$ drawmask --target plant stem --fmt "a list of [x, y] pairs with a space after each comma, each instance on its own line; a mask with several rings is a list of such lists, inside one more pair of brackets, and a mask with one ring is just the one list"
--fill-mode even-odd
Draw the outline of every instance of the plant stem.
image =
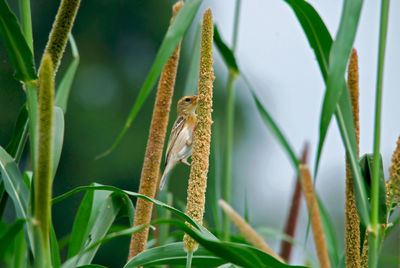
[[191, 268], [192, 263], [193, 251], [188, 251], [187, 254], [186, 268]]
[[378, 63], [376, 93], [375, 120], [374, 137], [374, 150], [373, 155], [374, 159], [373, 164], [373, 171], [371, 193], [371, 227], [370, 225], [371, 232], [370, 236], [371, 240], [371, 246], [369, 251], [370, 255], [369, 260], [369, 267], [373, 268], [377, 267], [378, 255], [378, 239], [379, 227], [378, 223], [379, 207], [379, 182], [380, 144], [381, 116], [381, 109], [382, 89], [383, 79], [384, 61], [386, 42], [389, 5], [389, 0], [382, 0], [381, 3], [380, 31], [379, 38]]
[[[227, 203], [231, 204], [232, 166], [233, 137], [234, 127], [234, 113], [235, 109], [234, 104], [234, 92], [233, 83], [236, 78], [236, 74], [231, 70], [229, 70], [229, 73], [227, 85], [227, 103], [226, 118], [227, 122], [226, 129], [226, 138], [225, 161], [224, 165], [225, 169], [225, 177], [224, 198]], [[233, 35], [232, 47], [233, 54], [236, 48], [238, 33], [238, 29], [241, 0], [236, 0]], [[225, 214], [223, 219], [224, 233], [224, 240], [229, 240], [230, 228], [230, 224], [229, 217]]]
[[21, 20], [22, 28], [25, 38], [32, 52], [32, 54], [34, 53], [33, 44], [32, 24], [31, 21], [31, 15], [30, 0], [19, 0], [19, 4]]

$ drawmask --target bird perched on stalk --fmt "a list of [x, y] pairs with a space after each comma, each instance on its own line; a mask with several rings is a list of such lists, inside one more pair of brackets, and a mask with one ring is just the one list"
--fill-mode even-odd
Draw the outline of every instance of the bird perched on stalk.
[[196, 109], [197, 107], [197, 95], [190, 95], [184, 97], [180, 99], [177, 106], [177, 110], [178, 116], [175, 122], [171, 131], [166, 152], [165, 163], [165, 167], [164, 172], [160, 181], [160, 190], [162, 190], [166, 180], [168, 173], [174, 168], [177, 163], [181, 162], [186, 164], [190, 167], [190, 163], [187, 162], [187, 158], [192, 155], [193, 145], [193, 133], [195, 130], [197, 123]]

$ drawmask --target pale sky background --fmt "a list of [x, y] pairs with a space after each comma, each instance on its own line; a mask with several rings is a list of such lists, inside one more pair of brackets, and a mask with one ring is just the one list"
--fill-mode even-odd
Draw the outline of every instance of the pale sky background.
[[[275, 119], [298, 154], [300, 154], [305, 141], [310, 141], [311, 148], [309, 159], [311, 171], [314, 167], [316, 148], [318, 140], [320, 113], [325, 87], [315, 56], [292, 10], [284, 1], [272, 0], [248, 0], [242, 2], [236, 57], [240, 68], [249, 77], [261, 100]], [[239, 79], [236, 83], [236, 101], [245, 111], [245, 134], [246, 138], [235, 144], [234, 170], [234, 207], [243, 212], [245, 192], [246, 188], [250, 210], [250, 223], [255, 226], [263, 224], [282, 231], [286, 219], [294, 182], [294, 171], [285, 153], [259, 117], [254, 104], [244, 83]], [[361, 154], [372, 152], [375, 102], [375, 92], [380, 6], [380, 1], [366, 0], [363, 7], [358, 31], [356, 36], [355, 47], [358, 51], [360, 71], [360, 120], [361, 135], [360, 148]], [[381, 147], [386, 175], [397, 138], [400, 134], [400, 92], [398, 84], [399, 65], [400, 29], [400, 2], [391, 0], [384, 79], [381, 142]], [[334, 222], [339, 243], [343, 248], [344, 208], [344, 148], [334, 118], [326, 139], [317, 180], [317, 189]], [[210, 6], [217, 24], [224, 39], [230, 41], [233, 25], [234, 1], [221, 0], [219, 1], [204, 1], [202, 10]], [[333, 38], [336, 34], [339, 24], [343, 1], [330, 0], [318, 1], [310, 1], [321, 16]], [[304, 232], [307, 222], [303, 203], [301, 219], [297, 231], [297, 240], [304, 242]], [[301, 264], [303, 254], [297, 249], [294, 254], [294, 262]], [[280, 245], [271, 239], [271, 244], [276, 250]], [[216, 62], [222, 65], [220, 57], [216, 55]]]

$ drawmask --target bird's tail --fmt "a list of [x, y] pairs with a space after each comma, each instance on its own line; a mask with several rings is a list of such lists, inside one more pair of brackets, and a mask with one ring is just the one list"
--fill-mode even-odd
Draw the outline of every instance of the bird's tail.
[[159, 188], [161, 190], [162, 190], [165, 184], [168, 174], [171, 169], [170, 165], [167, 164], [164, 171], [160, 181]]

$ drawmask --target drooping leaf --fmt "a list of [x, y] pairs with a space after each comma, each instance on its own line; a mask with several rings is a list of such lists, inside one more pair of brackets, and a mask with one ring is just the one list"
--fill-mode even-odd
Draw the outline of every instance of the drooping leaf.
[[237, 63], [232, 50], [227, 46], [220, 35], [219, 30], [218, 32], [218, 28], [215, 24], [214, 29], [214, 41], [218, 49], [222, 56], [224, 61], [227, 66], [235, 75], [239, 75], [239, 69], [237, 65]]
[[13, 201], [16, 212], [17, 217], [20, 218], [27, 219], [28, 198], [29, 194], [28, 190], [23, 181], [22, 176], [19, 170], [17, 165], [11, 156], [0, 146], [0, 166], [2, 178], [5, 186], [5, 189]]
[[[302, 266], [291, 266], [280, 262], [271, 256], [264, 252], [251, 246], [243, 244], [221, 241], [215, 238], [211, 238], [206, 234], [198, 230], [193, 229], [189, 227], [183, 222], [179, 220], [161, 220], [153, 222], [155, 224], [170, 224], [182, 230], [188, 234], [207, 250], [216, 256], [238, 266], [260, 268], [260, 267], [271, 268], [298, 267], [304, 267]], [[131, 259], [124, 268], [133, 267], [132, 263], [136, 261], [137, 256]]]
[[298, 169], [299, 161], [290, 145], [280, 129], [258, 98], [251, 86], [248, 82], [246, 78], [245, 80], [250, 91], [252, 95], [253, 99], [256, 104], [257, 109], [264, 122], [274, 135], [285, 150], [289, 157], [292, 163], [296, 170]]
[[284, 0], [291, 7], [295, 14], [305, 33], [311, 47], [313, 49], [317, 59], [322, 75], [326, 80], [327, 76], [327, 72], [329, 64], [329, 54], [331, 47], [332, 43], [332, 39], [329, 32], [321, 18], [314, 8], [307, 2], [303, 0]]
[[75, 77], [75, 74], [79, 64], [79, 59], [80, 59], [78, 50], [74, 39], [71, 33], [69, 36], [69, 40], [72, 52], [73, 59], [69, 66], [60, 83], [57, 88], [55, 103], [55, 105], [61, 108], [64, 113], [65, 114], [67, 110], [67, 105], [70, 93], [71, 87]]
[[[334, 62], [335, 68], [340, 68], [334, 72], [335, 77], [337, 71], [342, 71], [343, 63], [339, 60], [343, 60], [350, 42], [350, 50], [353, 42], [355, 31], [354, 25], [351, 26], [349, 33], [345, 33], [345, 28], [351, 19], [349, 14], [357, 13], [357, 3], [359, 4], [360, 0], [355, 1], [355, 3], [345, 3], [346, 10], [343, 14], [342, 19], [340, 38], [343, 39], [336, 46], [334, 56], [330, 55], [330, 51], [332, 46], [332, 39], [324, 23], [318, 14], [312, 6], [303, 0], [285, 0], [293, 10], [302, 26], [310, 45], [313, 49], [318, 62], [323, 78], [327, 84], [330, 62], [330, 57], [338, 57], [339, 62]], [[344, 70], [342, 75], [336, 82], [335, 86], [340, 88], [341, 93], [336, 101], [334, 110], [343, 142], [344, 144], [351, 168], [356, 197], [357, 206], [361, 219], [364, 223], [368, 224], [369, 220], [369, 209], [365, 191], [364, 182], [358, 163], [354, 128], [351, 105], [347, 88], [344, 78]], [[329, 124], [320, 125], [320, 137], [317, 150], [315, 169], [315, 175], [317, 173], [321, 153]], [[344, 41], [347, 47], [342, 47]], [[355, 16], [356, 22], [358, 21], [358, 16]]]
[[[109, 192], [105, 191], [88, 191], [82, 200], [75, 218], [71, 233], [71, 234], [67, 257], [71, 258], [79, 253], [84, 245], [89, 224], [89, 220], [94, 213], [99, 209], [99, 205], [95, 206], [93, 205], [95, 198], [96, 193], [96, 203], [98, 204], [102, 203], [99, 200], [105, 199]], [[91, 184], [92, 188], [98, 184]], [[55, 203], [53, 199], [53, 204]]]
[[16, 71], [15, 76], [16, 79], [24, 82], [28, 82], [37, 79], [34, 64], [33, 54], [26, 41], [19, 24], [17, 18], [13, 12], [12, 12], [7, 3], [6, 0], [0, 0], [0, 32], [4, 46], [5, 46], [11, 62]]
[[[182, 247], [184, 247], [183, 242], [177, 242], [162, 246], [148, 249], [140, 253], [125, 266], [125, 268], [132, 267], [146, 266], [167, 265], [185, 265], [186, 263], [187, 254]], [[192, 265], [196, 266], [207, 267], [215, 267], [220, 265], [226, 263], [226, 261], [216, 256], [207, 250], [200, 246], [198, 250], [194, 254], [192, 258]]]
[[167, 32], [162, 42], [152, 66], [137, 97], [135, 102], [128, 117], [122, 130], [117, 138], [110, 148], [106, 152], [99, 156], [100, 157], [104, 156], [111, 152], [119, 143], [124, 136], [129, 127], [144, 103], [155, 84], [162, 71], [163, 68], [177, 46], [179, 42], [186, 32], [192, 21], [202, 1], [203, 0], [187, 0], [177, 15], [173, 22], [169, 27]]
[[61, 155], [62, 148], [63, 144], [64, 134], [64, 115], [62, 110], [58, 107], [54, 107], [53, 110], [53, 144], [52, 151], [53, 149], [52, 156], [52, 165], [53, 163], [52, 172], [52, 178], [54, 179], [58, 166]]
[[[80, 250], [77, 255], [67, 260], [62, 266], [63, 268], [80, 266], [90, 264], [98, 250], [100, 243], [96, 246], [91, 246], [99, 241], [104, 238], [112, 224], [116, 218], [121, 208], [124, 204], [122, 196], [120, 193], [112, 193], [106, 196], [99, 205], [99, 209], [92, 212], [89, 222], [89, 227], [86, 231], [85, 238], [85, 242], [83, 246]], [[96, 198], [94, 198], [94, 204], [96, 203]]]
[[[320, 140], [324, 140], [333, 114], [335, 113], [337, 105], [343, 92], [347, 90], [347, 86], [344, 82], [344, 77], [348, 61], [355, 37], [363, 0], [345, 0], [344, 4], [339, 29], [335, 40], [332, 45], [330, 53], [329, 62], [328, 75], [326, 81], [326, 89], [321, 113], [320, 128]], [[322, 148], [321, 141], [318, 146]]]

